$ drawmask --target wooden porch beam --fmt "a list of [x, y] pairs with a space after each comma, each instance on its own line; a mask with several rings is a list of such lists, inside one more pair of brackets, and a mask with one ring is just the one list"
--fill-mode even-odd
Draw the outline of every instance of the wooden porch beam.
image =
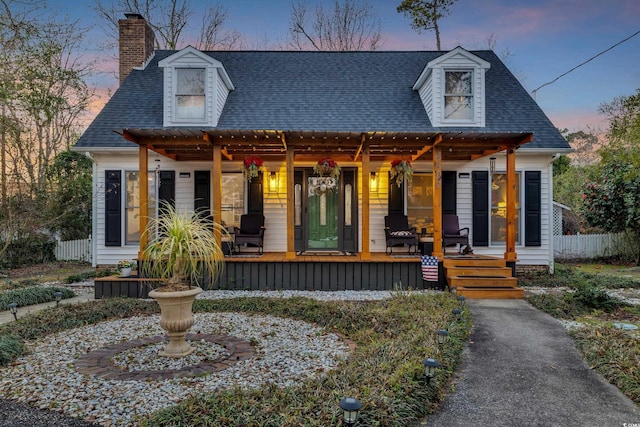
[[503, 258], [507, 261], [517, 261], [517, 255], [515, 250], [516, 232], [516, 196], [517, 192], [516, 185], [516, 163], [515, 148], [513, 147], [506, 151], [507, 196], [506, 219], [507, 223], [506, 236], [506, 251]]
[[[221, 142], [213, 138], [207, 132], [203, 132], [203, 140], [208, 143], [212, 145], [216, 145], [214, 144]], [[226, 146], [225, 148], [221, 148], [221, 155], [225, 157], [225, 158], [230, 161], [234, 160], [232, 155], [228, 153]]]
[[434, 232], [433, 251], [432, 255], [438, 257], [439, 261], [444, 259], [444, 248], [442, 247], [443, 231], [442, 226], [443, 222], [442, 217], [442, 148], [440, 144], [434, 144], [433, 149], [432, 170], [433, 168], [433, 218]]
[[137, 144], [139, 142], [137, 138], [128, 131], [126, 130], [124, 130], [122, 136], [127, 140], [131, 142], [133, 142]]
[[411, 160], [414, 161], [418, 160], [423, 155], [433, 148], [433, 146], [439, 144], [442, 140], [442, 135], [438, 134], [435, 139], [433, 143], [430, 145], [426, 145], [419, 150], [418, 151], [415, 155], [413, 155]]
[[366, 260], [371, 260], [370, 243], [370, 172], [371, 168], [370, 163], [370, 156], [368, 144], [365, 141], [364, 135], [362, 135], [362, 171], [362, 242], [361, 259]]
[[295, 153], [293, 147], [289, 145], [286, 152], [286, 173], [287, 205], [287, 209], [286, 213], [287, 219], [287, 229], [286, 234], [287, 248], [285, 256], [285, 259], [295, 259], [295, 213], [294, 172], [294, 163]]
[[[212, 176], [211, 182], [212, 192], [212, 207], [213, 219], [216, 224], [222, 224], [222, 153], [220, 141], [213, 141]], [[222, 236], [221, 231], [218, 227], [214, 228], [216, 241], [219, 247], [222, 248]]]
[[140, 236], [139, 241], [139, 249], [138, 258], [142, 260], [142, 254], [148, 243], [148, 235], [146, 232], [148, 221], [149, 202], [148, 173], [148, 148], [144, 145], [139, 145], [139, 192], [140, 204], [139, 227]]
[[281, 141], [284, 149], [285, 151], [287, 150], [287, 146], [286, 137], [284, 132], [282, 132], [280, 136]]
[[361, 134], [360, 143], [353, 158], [353, 161], [357, 161], [358, 158], [363, 148], [366, 138], [365, 134], [363, 133]]

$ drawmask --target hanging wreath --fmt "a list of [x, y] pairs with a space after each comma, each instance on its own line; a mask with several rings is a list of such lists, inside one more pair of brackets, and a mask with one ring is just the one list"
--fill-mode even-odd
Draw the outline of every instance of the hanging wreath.
[[325, 158], [320, 160], [314, 167], [314, 173], [321, 176], [328, 176], [335, 179], [339, 178], [340, 172], [340, 168], [338, 164], [333, 160], [329, 158]]
[[259, 173], [263, 166], [263, 160], [256, 156], [249, 156], [244, 159], [243, 166], [243, 171], [248, 180], [250, 180], [255, 177], [259, 177]]
[[412, 177], [413, 173], [413, 169], [410, 161], [396, 159], [391, 162], [390, 177], [391, 175], [391, 182], [395, 183], [398, 187], [402, 186], [403, 181], [411, 182]]

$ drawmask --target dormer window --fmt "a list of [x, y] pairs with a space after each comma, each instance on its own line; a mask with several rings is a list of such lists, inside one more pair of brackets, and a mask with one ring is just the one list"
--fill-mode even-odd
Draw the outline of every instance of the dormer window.
[[485, 127], [485, 74], [490, 68], [489, 62], [461, 48], [457, 47], [451, 51], [440, 56], [428, 63], [418, 78], [413, 87], [418, 92], [432, 126], [437, 127]]
[[449, 121], [469, 121], [473, 119], [473, 71], [445, 71], [444, 115], [444, 120]]
[[177, 126], [216, 127], [228, 96], [234, 87], [222, 63], [207, 54], [189, 46], [163, 59], [158, 62], [159, 67], [163, 68], [164, 82], [163, 123], [165, 127]]
[[175, 96], [176, 108], [175, 112], [177, 121], [184, 120], [197, 120], [201, 121], [205, 119], [205, 68], [176, 68], [176, 86]]

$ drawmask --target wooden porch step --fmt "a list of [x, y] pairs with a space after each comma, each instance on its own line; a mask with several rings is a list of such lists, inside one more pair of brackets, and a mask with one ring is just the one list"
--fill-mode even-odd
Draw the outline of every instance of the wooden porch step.
[[517, 288], [518, 281], [517, 278], [510, 277], [488, 276], [447, 276], [449, 287], [466, 288], [490, 287], [497, 288]]
[[506, 262], [504, 259], [496, 258], [474, 258], [471, 257], [467, 258], [444, 258], [443, 264], [445, 268], [462, 267], [506, 267]]
[[524, 296], [524, 290], [520, 288], [493, 288], [490, 287], [486, 288], [457, 288], [457, 294], [460, 295], [465, 296], [465, 298], [474, 299], [522, 299]]
[[451, 267], [446, 269], [447, 276], [480, 276], [503, 277], [512, 277], [512, 270], [507, 267], [480, 266], [472, 267]]

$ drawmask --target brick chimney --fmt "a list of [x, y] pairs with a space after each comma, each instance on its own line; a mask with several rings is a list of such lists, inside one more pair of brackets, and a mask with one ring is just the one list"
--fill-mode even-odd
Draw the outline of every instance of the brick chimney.
[[130, 73], [134, 67], [140, 67], [153, 54], [155, 38], [151, 27], [140, 14], [132, 13], [125, 13], [126, 19], [119, 20], [119, 80], [120, 85]]

